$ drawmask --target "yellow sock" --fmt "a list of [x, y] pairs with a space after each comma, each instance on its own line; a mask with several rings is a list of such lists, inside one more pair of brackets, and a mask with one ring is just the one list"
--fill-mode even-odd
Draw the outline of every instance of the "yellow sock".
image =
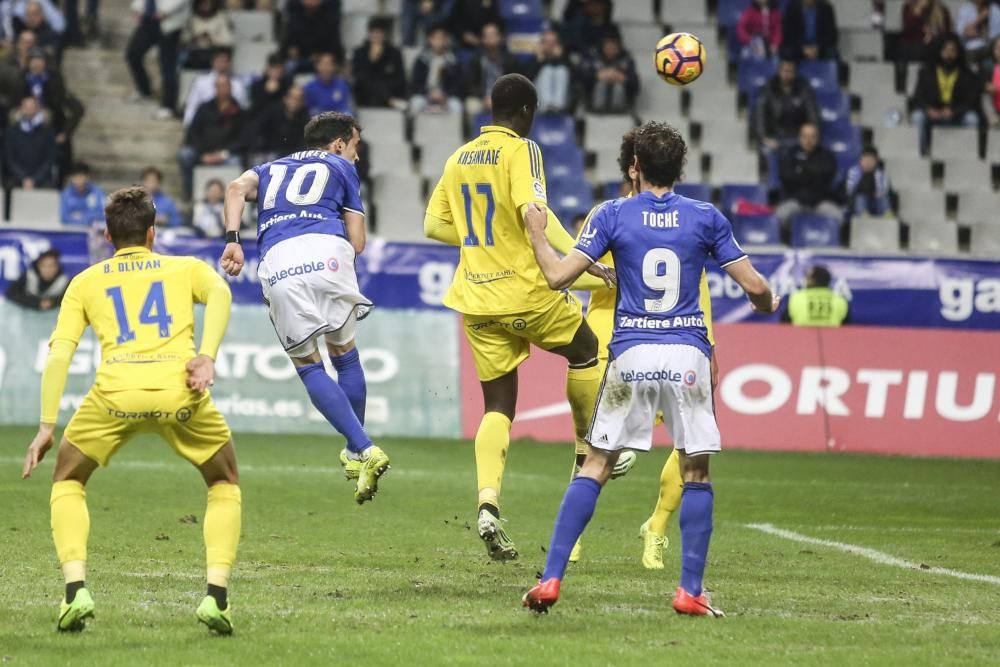
[[574, 424], [576, 451], [577, 455], [586, 455], [589, 447], [584, 439], [588, 432], [596, 405], [597, 397], [605, 370], [606, 362], [600, 362], [596, 366], [581, 369], [569, 368], [567, 372], [566, 393], [571, 409]]
[[497, 412], [487, 412], [482, 420], [475, 439], [475, 450], [479, 498], [479, 504], [490, 503], [499, 509], [499, 497], [509, 444], [511, 422], [504, 414]]
[[53, 537], [58, 557], [63, 569], [65, 579], [67, 583], [84, 580], [90, 524], [89, 514], [86, 502], [86, 496], [83, 484], [75, 480], [53, 482], [50, 498], [51, 524]]
[[207, 583], [226, 588], [237, 551], [241, 529], [241, 491], [239, 485], [220, 483], [209, 487], [207, 495], [207, 505], [204, 523], [204, 540], [206, 545]]
[[683, 489], [683, 480], [681, 475], [677, 450], [673, 450], [668, 458], [661, 471], [660, 480], [659, 494], [657, 503], [648, 525], [650, 531], [658, 535], [665, 535], [670, 518], [679, 506]]

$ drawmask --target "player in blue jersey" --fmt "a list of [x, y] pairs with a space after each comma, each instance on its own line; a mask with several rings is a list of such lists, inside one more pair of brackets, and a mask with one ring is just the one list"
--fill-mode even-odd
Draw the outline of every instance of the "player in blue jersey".
[[[305, 150], [249, 169], [227, 187], [225, 202], [226, 245], [220, 264], [233, 277], [241, 272], [244, 261], [239, 232], [245, 201], [258, 201], [258, 275], [274, 329], [295, 367], [315, 407], [347, 441], [349, 477], [357, 477], [355, 499], [360, 505], [373, 497], [378, 489], [378, 480], [389, 469], [389, 457], [370, 440], [363, 427], [367, 386], [354, 340], [357, 321], [365, 317], [374, 305], [361, 294], [355, 272], [355, 257], [365, 248], [365, 225], [359, 178], [355, 166], [361, 127], [350, 115], [330, 112], [313, 117], [305, 127]], [[323, 337], [332, 363], [337, 373], [337, 382], [327, 374], [316, 341]]]
[[592, 216], [573, 252], [560, 258], [545, 239], [546, 212], [534, 204], [525, 221], [538, 264], [552, 289], [564, 289], [609, 250], [618, 274], [618, 299], [608, 364], [587, 438], [590, 448], [580, 472], [567, 489], [557, 517], [541, 581], [522, 598], [525, 606], [543, 613], [556, 602], [571, 549], [593, 515], [600, 490], [609, 477], [619, 455], [624, 449], [650, 450], [655, 415], [659, 410], [679, 452], [684, 486], [680, 511], [682, 562], [680, 583], [672, 605], [679, 614], [722, 616], [703, 593], [702, 582], [712, 528], [713, 491], [709, 475], [709, 454], [720, 451], [720, 436], [714, 413], [710, 375], [710, 345], [699, 300], [699, 285], [704, 265], [711, 255], [746, 292], [755, 311], [774, 312], [779, 302], [733, 237], [731, 225], [714, 206], [674, 194], [671, 190], [683, 167], [687, 148], [679, 132], [667, 124], [651, 122], [639, 128], [635, 143], [635, 166], [641, 187], [638, 196], [605, 202]]

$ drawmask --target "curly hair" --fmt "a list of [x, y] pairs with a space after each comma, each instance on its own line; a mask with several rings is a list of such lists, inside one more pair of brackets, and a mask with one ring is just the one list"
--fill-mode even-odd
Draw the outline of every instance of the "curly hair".
[[624, 181], [631, 183], [631, 179], [629, 173], [629, 169], [633, 166], [635, 159], [635, 147], [636, 137], [638, 133], [639, 127], [633, 127], [623, 135], [618, 160], [618, 164]]
[[639, 127], [635, 137], [635, 154], [639, 168], [645, 181], [655, 186], [664, 187], [672, 187], [681, 176], [686, 160], [687, 146], [680, 132], [672, 126], [666, 123], [651, 121]]

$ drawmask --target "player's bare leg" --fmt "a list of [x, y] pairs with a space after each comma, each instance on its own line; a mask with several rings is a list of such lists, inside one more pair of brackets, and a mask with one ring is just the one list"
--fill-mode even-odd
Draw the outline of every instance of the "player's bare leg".
[[203, 527], [206, 550], [206, 568], [207, 592], [196, 612], [197, 619], [214, 632], [226, 635], [231, 634], [233, 629], [231, 611], [228, 600], [228, 585], [232, 567], [236, 556], [241, 530], [241, 493], [234, 445], [231, 439], [207, 461], [198, 467], [208, 488], [206, 510]]
[[53, 479], [53, 485], [50, 500], [52, 534], [65, 579], [65, 595], [60, 607], [60, 615], [57, 625], [57, 630], [78, 632], [84, 629], [86, 620], [94, 616], [94, 601], [85, 586], [87, 546], [90, 523], [84, 487], [98, 465], [64, 437], [59, 446]]
[[512, 560], [517, 558], [518, 551], [501, 524], [499, 499], [510, 439], [509, 432], [515, 411], [518, 387], [518, 378], [516, 369], [500, 377], [481, 383], [484, 400], [484, 415], [475, 439], [475, 453], [477, 473], [478, 499], [477, 530], [486, 547], [489, 557], [495, 560]]
[[679, 461], [684, 484], [680, 513], [681, 545], [682, 558], [680, 582], [673, 603], [676, 613], [699, 616], [721, 617], [725, 614], [720, 610], [713, 608], [703, 590], [703, 577], [712, 530], [712, 516], [714, 500], [709, 470], [709, 454], [687, 456], [683, 451], [679, 451]]
[[548, 609], [557, 602], [561, 583], [569, 560], [570, 552], [593, 515], [600, 491], [611, 477], [620, 452], [603, 450], [591, 447], [579, 473], [569, 484], [558, 513], [546, 559], [546, 564], [540, 581], [522, 597], [523, 605], [538, 613], [547, 613]]
[[379, 479], [390, 469], [389, 458], [382, 449], [375, 445], [365, 431], [348, 396], [342, 387], [328, 375], [314, 341], [311, 346], [290, 357], [315, 407], [337, 431], [346, 437], [348, 451], [361, 459], [354, 499], [360, 504], [373, 499], [378, 490]]

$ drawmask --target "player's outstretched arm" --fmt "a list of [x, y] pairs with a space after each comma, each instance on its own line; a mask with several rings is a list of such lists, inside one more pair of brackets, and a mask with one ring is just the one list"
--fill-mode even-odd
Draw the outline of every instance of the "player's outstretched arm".
[[725, 270], [740, 286], [746, 293], [755, 312], [764, 313], [772, 313], [777, 311], [780, 303], [780, 297], [773, 294], [766, 280], [753, 266], [748, 256], [726, 265]]
[[[231, 235], [237, 233], [241, 226], [244, 207], [246, 201], [255, 201], [259, 180], [258, 175], [252, 170], [247, 170], [238, 178], [233, 181], [227, 186], [224, 202], [224, 216], [225, 228], [228, 241]], [[244, 266], [244, 257], [242, 248], [237, 241], [227, 243], [220, 261], [220, 265], [226, 273], [232, 276], [238, 276]]]
[[594, 263], [579, 252], [572, 252], [562, 257], [553, 249], [546, 237], [545, 230], [548, 218], [546, 209], [532, 203], [527, 206], [525, 213], [525, 223], [534, 252], [536, 260], [550, 288], [556, 290], [566, 289]]
[[54, 433], [60, 405], [68, 375], [69, 367], [77, 346], [76, 341], [57, 339], [52, 341], [42, 377], [41, 398], [41, 410], [39, 428], [28, 448], [22, 472], [22, 478], [26, 479], [43, 459], [48, 450], [52, 447], [54, 440]]

